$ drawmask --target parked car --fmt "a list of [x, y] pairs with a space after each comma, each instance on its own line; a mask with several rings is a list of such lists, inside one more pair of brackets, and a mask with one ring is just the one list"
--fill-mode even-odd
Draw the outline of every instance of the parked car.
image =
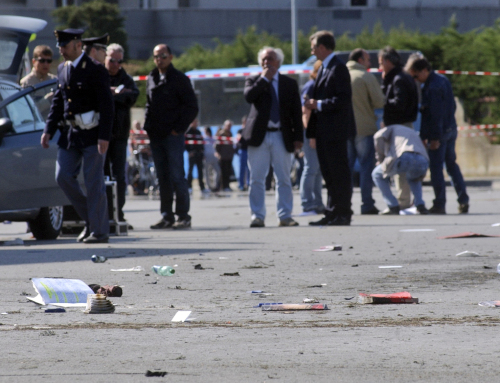
[[39, 143], [46, 122], [38, 106], [49, 101], [35, 96], [40, 89], [46, 87], [55, 88], [56, 80], [50, 80], [22, 90], [17, 84], [22, 73], [26, 48], [32, 34], [44, 28], [46, 24], [45, 20], [13, 16], [0, 16], [0, 88], [0, 161], [2, 165], [0, 169], [0, 221], [25, 221], [29, 223], [31, 231], [36, 239], [56, 239], [60, 233], [63, 220], [63, 206], [70, 203], [55, 181], [55, 165], [57, 153], [57, 136], [53, 138], [49, 149], [43, 149]]

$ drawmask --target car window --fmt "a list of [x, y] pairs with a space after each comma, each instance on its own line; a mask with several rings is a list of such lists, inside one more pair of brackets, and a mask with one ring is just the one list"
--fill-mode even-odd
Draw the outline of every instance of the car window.
[[30, 93], [27, 97], [35, 112], [35, 116], [37, 121], [45, 122], [49, 112], [56, 85], [56, 83], [52, 83]]
[[18, 39], [15, 34], [11, 34], [4, 31], [0, 36], [0, 70], [4, 70], [8, 69], [12, 65], [13, 59], [19, 44]]
[[25, 97], [22, 97], [10, 103], [0, 110], [0, 116], [4, 117], [8, 117], [12, 122], [15, 133], [23, 133], [27, 132], [34, 131], [35, 127], [35, 117], [32, 112], [32, 108]]

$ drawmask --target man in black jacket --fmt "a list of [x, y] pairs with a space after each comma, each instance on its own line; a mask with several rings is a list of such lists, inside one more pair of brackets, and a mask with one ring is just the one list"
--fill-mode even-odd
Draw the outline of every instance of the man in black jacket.
[[[386, 100], [384, 107], [383, 120], [384, 126], [396, 124], [403, 125], [413, 129], [413, 122], [416, 120], [418, 112], [418, 91], [415, 83], [410, 75], [403, 71], [401, 60], [400, 56], [394, 48], [388, 46], [381, 50], [378, 55], [379, 67], [382, 71], [383, 80], [382, 91], [384, 93]], [[411, 204], [410, 188], [404, 175], [395, 175], [394, 179], [397, 191], [397, 196], [400, 208], [403, 209], [408, 208]], [[380, 214], [390, 214], [390, 210], [386, 209]]]
[[[184, 133], [195, 118], [198, 112], [197, 100], [190, 82], [189, 78], [175, 68], [171, 63], [173, 56], [169, 47], [165, 43], [155, 46], [153, 53], [156, 68], [148, 75], [146, 89], [147, 97], [144, 128], [148, 134], [160, 188], [161, 210], [162, 218], [159, 222], [151, 226], [151, 229], [181, 229], [191, 227], [191, 218], [189, 214], [190, 200], [187, 182], [185, 178], [183, 154], [185, 145]], [[174, 216], [173, 207], [174, 191], [176, 196], [176, 208]], [[175, 215], [179, 217], [175, 223]]]
[[126, 185], [125, 171], [127, 154], [127, 146], [131, 124], [130, 109], [135, 103], [139, 94], [139, 91], [131, 76], [121, 67], [124, 55], [124, 49], [118, 44], [112, 44], [107, 47], [107, 53], [105, 61], [105, 65], [110, 77], [111, 91], [113, 95], [115, 108], [112, 136], [106, 158], [105, 174], [114, 177], [117, 183], [118, 209], [118, 215], [119, 221], [124, 221], [123, 207], [125, 203]]
[[204, 142], [202, 134], [198, 128], [198, 121], [196, 118], [191, 124], [186, 133], [186, 150], [188, 154], [189, 166], [188, 171], [188, 175], [187, 179], [190, 192], [192, 191], [192, 187], [193, 173], [194, 167], [196, 164], [198, 175], [198, 181], [201, 192], [206, 192], [205, 186], [203, 180], [203, 171], [204, 149]]

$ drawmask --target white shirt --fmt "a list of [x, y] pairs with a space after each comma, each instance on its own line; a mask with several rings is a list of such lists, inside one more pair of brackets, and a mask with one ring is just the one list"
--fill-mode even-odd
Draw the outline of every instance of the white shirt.
[[84, 54], [84, 52], [82, 52], [82, 54], [77, 58], [73, 61], [68, 61], [70, 65], [71, 64], [74, 68], [76, 68], [82, 58]]

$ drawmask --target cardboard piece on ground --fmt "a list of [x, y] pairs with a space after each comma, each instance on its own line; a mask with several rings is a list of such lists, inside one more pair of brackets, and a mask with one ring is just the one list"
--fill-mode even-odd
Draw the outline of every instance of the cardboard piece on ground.
[[342, 250], [342, 245], [340, 244], [335, 244], [333, 245], [323, 246], [317, 249], [315, 249], [312, 251], [319, 252], [334, 251], [338, 251]]
[[461, 233], [453, 235], [448, 236], [438, 237], [438, 239], [444, 239], [463, 238], [470, 238], [489, 237], [500, 237], [500, 235], [489, 235], [481, 234], [470, 232], [463, 232], [465, 233]]
[[191, 321], [192, 319], [187, 320], [191, 313], [191, 311], [178, 311], [172, 319], [171, 321], [174, 322], [180, 322]]
[[358, 297], [358, 303], [365, 304], [409, 304], [413, 303], [418, 304], [418, 298], [413, 298], [409, 292], [398, 292], [400, 293], [386, 294], [368, 294], [360, 293]]
[[35, 298], [27, 297], [27, 299], [41, 305], [51, 304], [55, 306], [64, 307], [86, 307], [87, 303], [87, 296], [94, 293], [90, 287], [82, 281], [77, 279], [47, 278], [33, 278], [32, 280], [34, 288], [38, 294]]
[[262, 311], [280, 311], [301, 310], [328, 310], [328, 308], [326, 304], [282, 304], [280, 305], [270, 305], [262, 306]]

